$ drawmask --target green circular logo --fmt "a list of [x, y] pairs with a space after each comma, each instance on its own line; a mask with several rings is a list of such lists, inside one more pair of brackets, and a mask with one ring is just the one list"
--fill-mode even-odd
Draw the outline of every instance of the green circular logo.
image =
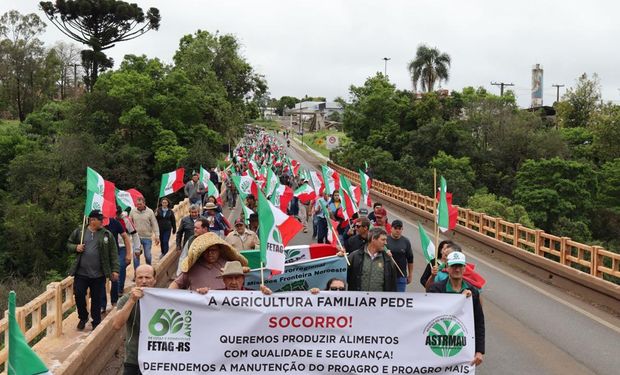
[[452, 357], [458, 354], [467, 343], [466, 333], [464, 330], [464, 325], [457, 318], [450, 316], [444, 316], [434, 320], [425, 328], [426, 338], [425, 343], [437, 356], [444, 357]]

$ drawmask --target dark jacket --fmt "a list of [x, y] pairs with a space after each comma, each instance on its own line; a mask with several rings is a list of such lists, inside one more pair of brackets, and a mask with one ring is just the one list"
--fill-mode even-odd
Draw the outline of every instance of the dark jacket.
[[181, 221], [177, 230], [176, 237], [176, 243], [178, 247], [183, 247], [190, 237], [194, 235], [194, 220], [188, 215], [183, 217]]
[[434, 260], [433, 258], [429, 264], [428, 262], [423, 273], [420, 279], [420, 282], [423, 287], [426, 288], [426, 283], [431, 276], [432, 274], [432, 268], [435, 264], [436, 262], [435, 258]]
[[[366, 245], [348, 255], [350, 265], [348, 269], [347, 275], [348, 291], [361, 291], [363, 267], [365, 259]], [[388, 292], [396, 292], [397, 276], [397, 270], [389, 256], [383, 251], [378, 255], [383, 257], [384, 267], [384, 282], [383, 291]]]
[[167, 231], [172, 230], [172, 233], [176, 233], [176, 219], [174, 213], [172, 209], [168, 209], [165, 215], [165, 217], [161, 206], [157, 211], [155, 216], [158, 224], [160, 233]]
[[[119, 273], [120, 268], [118, 255], [117, 244], [112, 233], [108, 230], [102, 227], [103, 234], [100, 239], [98, 244], [99, 248], [99, 252], [102, 270], [106, 278], [110, 278], [112, 272]], [[81, 228], [78, 228], [73, 231], [68, 240], [67, 245], [68, 252], [77, 254], [76, 258], [69, 270], [69, 275], [75, 275], [81, 261], [82, 253], [77, 253], [76, 249], [81, 240]], [[105, 238], [109, 239], [106, 242]]]
[[359, 234], [355, 234], [347, 239], [345, 243], [345, 248], [347, 253], [349, 254], [358, 249], [359, 249], [363, 248], [366, 244], [367, 243], [367, 239], [362, 238]]
[[[484, 354], [485, 352], [485, 328], [484, 315], [480, 300], [480, 295], [478, 289], [472, 286], [466, 288], [472, 292], [475, 333], [475, 338], [476, 342], [475, 347], [475, 351]], [[429, 288], [428, 293], [448, 293], [446, 288], [449, 278], [440, 282], [433, 283]]]

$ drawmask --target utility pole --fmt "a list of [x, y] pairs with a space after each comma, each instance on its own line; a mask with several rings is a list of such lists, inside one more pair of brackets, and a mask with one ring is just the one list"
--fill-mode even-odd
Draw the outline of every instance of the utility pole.
[[504, 87], [514, 86], [514, 84], [513, 83], [509, 83], [499, 82], [500, 83], [495, 82], [491, 82], [491, 85], [500, 86], [500, 96], [503, 96], [504, 91]]
[[559, 102], [559, 90], [560, 88], [565, 86], [564, 84], [560, 85], [561, 84], [553, 84], [552, 86], [556, 88], [556, 102]]
[[384, 69], [384, 75], [387, 79], [387, 62], [392, 59], [390, 58], [384, 57], [383, 59], [385, 64]]

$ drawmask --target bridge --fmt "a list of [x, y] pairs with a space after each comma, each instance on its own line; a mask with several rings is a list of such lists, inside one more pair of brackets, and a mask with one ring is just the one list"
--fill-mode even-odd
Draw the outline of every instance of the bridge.
[[[444, 237], [457, 241], [488, 282], [483, 291], [484, 306], [487, 325], [487, 351], [484, 364], [476, 371], [480, 374], [614, 374], [620, 366], [620, 285], [609, 280], [620, 280], [620, 255], [598, 247], [581, 244], [564, 237], [559, 237], [460, 207], [457, 228]], [[124, 330], [117, 331], [112, 328], [111, 321], [114, 311], [108, 313], [95, 331], [78, 332], [75, 328], [77, 321], [72, 294], [72, 277], [48, 285], [47, 291], [17, 310], [17, 318], [28, 340], [38, 340], [34, 348], [55, 374], [119, 374], [123, 353]], [[414, 248], [414, 281], [407, 291], [424, 292], [418, 281], [425, 264], [419, 245], [417, 222], [431, 227], [434, 209], [433, 199], [380, 181], [373, 181], [372, 200], [384, 202], [391, 220], [400, 218], [404, 223], [404, 235], [410, 239]], [[172, 251], [155, 263], [158, 285], [165, 288], [175, 273], [178, 254]], [[327, 161], [293, 141], [289, 154], [305, 166], [314, 169]], [[0, 321], [0, 336], [3, 346], [0, 352], [0, 364], [5, 364], [7, 359], [6, 346], [8, 327], [6, 317]], [[358, 174], [333, 163], [328, 164], [354, 182], [358, 182]], [[173, 207], [178, 219], [187, 214], [188, 204], [186, 200]], [[310, 234], [300, 233], [290, 245], [311, 243]], [[235, 218], [238, 210], [227, 214]], [[155, 260], [160, 249], [154, 247]], [[128, 281], [132, 279], [129, 269]]]

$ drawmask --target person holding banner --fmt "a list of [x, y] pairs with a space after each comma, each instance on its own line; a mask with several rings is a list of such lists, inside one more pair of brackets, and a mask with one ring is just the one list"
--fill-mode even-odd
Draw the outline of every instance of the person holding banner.
[[117, 313], [114, 315], [112, 324], [114, 329], [119, 330], [124, 326], [126, 327], [125, 355], [124, 370], [123, 375], [135, 375], [140, 374], [138, 359], [138, 347], [140, 331], [140, 307], [138, 302], [144, 295], [143, 288], [154, 287], [156, 283], [156, 271], [151, 265], [142, 265], [135, 269], [136, 276], [135, 281], [136, 285], [130, 292], [119, 299], [117, 307]]
[[[218, 290], [237, 291], [250, 291], [250, 289], [245, 288], [245, 272], [244, 268], [239, 261], [228, 261], [222, 270], [222, 275], [217, 277], [222, 279], [225, 287]], [[262, 284], [260, 287], [261, 292], [265, 295], [271, 295], [272, 293], [271, 289]], [[200, 294], [205, 294], [211, 289], [207, 288], [201, 288], [197, 290]]]
[[244, 266], [248, 265], [247, 259], [226, 242], [217, 235], [213, 233], [207, 233], [195, 239], [190, 246], [188, 256], [183, 261], [181, 265], [182, 274], [170, 284], [169, 289], [181, 289], [194, 290], [200, 292], [210, 289], [223, 289], [225, 286], [221, 278], [222, 270], [227, 261], [238, 261]]
[[[346, 291], [346, 281], [342, 279], [337, 278], [333, 278], [329, 280], [328, 281], [326, 285], [325, 291]], [[309, 290], [311, 293], [316, 295], [320, 292], [320, 288], [313, 288]]]
[[455, 250], [448, 255], [446, 261], [448, 274], [448, 278], [440, 282], [433, 283], [428, 290], [429, 293], [459, 293], [464, 295], [468, 298], [473, 298], [474, 325], [475, 327], [475, 356], [470, 364], [478, 366], [482, 363], [485, 350], [485, 329], [484, 314], [480, 300], [479, 290], [463, 279], [466, 263], [466, 259], [464, 254]]
[[398, 271], [395, 263], [391, 257], [384, 251], [387, 241], [387, 232], [380, 228], [372, 228], [369, 233], [369, 242], [363, 247], [354, 251], [348, 255], [350, 266], [348, 267], [347, 280], [349, 291], [375, 291], [396, 292], [397, 276]]

